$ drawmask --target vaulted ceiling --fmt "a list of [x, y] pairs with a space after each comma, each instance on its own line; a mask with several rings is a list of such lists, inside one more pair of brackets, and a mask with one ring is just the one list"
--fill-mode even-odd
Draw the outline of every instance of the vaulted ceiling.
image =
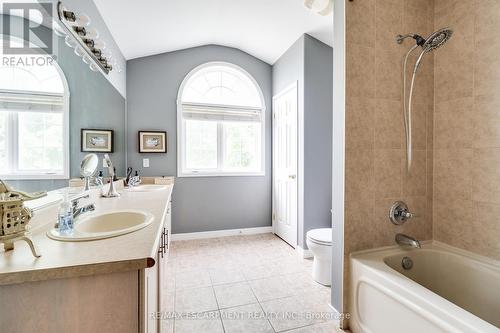
[[145, 0], [141, 1], [123, 0], [93, 0], [126, 59], [129, 59], [208, 44], [216, 44], [238, 48], [272, 65], [303, 33], [307, 33], [329, 45], [333, 45], [333, 19], [331, 14], [325, 17], [318, 15], [305, 7], [302, 0]]

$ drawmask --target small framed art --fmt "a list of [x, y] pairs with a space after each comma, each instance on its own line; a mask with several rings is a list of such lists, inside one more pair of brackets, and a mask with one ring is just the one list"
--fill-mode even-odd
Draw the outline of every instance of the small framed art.
[[167, 139], [165, 131], [139, 131], [138, 137], [139, 141], [139, 153], [167, 153]]
[[81, 129], [81, 152], [90, 152], [113, 153], [113, 130], [93, 129]]

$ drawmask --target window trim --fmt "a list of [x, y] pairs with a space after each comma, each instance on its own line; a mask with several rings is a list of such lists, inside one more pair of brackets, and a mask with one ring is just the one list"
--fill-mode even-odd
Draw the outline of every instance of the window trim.
[[[266, 105], [263, 93], [259, 85], [253, 76], [244, 69], [239, 66], [232, 63], [221, 61], [213, 61], [204, 63], [192, 69], [184, 78], [178, 91], [177, 102], [177, 177], [246, 177], [265, 176], [266, 163], [265, 159], [266, 135]], [[239, 71], [249, 79], [257, 90], [261, 101], [261, 108], [259, 108], [261, 115], [261, 171], [242, 172], [222, 171], [220, 164], [224, 155], [223, 146], [224, 142], [223, 137], [223, 131], [221, 121], [217, 122], [218, 144], [217, 160], [218, 166], [216, 170], [212, 171], [205, 170], [199, 171], [189, 171], [185, 169], [183, 163], [185, 159], [185, 137], [186, 133], [185, 126], [185, 120], [183, 117], [182, 95], [188, 81], [199, 71], [211, 66], [224, 66], [232, 68]]]
[[[62, 109], [63, 119], [63, 173], [52, 174], [50, 173], [37, 173], [29, 171], [23, 172], [25, 171], [6, 174], [0, 174], [0, 178], [7, 180], [62, 180], [69, 179], [70, 175], [70, 161], [69, 142], [70, 130], [69, 111], [70, 95], [69, 86], [65, 75], [61, 68], [57, 62], [52, 62], [62, 81], [64, 90], [63, 97], [64, 104]], [[17, 159], [18, 151], [15, 151], [11, 157]], [[8, 134], [10, 138], [14, 133], [9, 133]], [[17, 142], [17, 138], [13, 141]], [[17, 130], [13, 132], [17, 133]], [[11, 149], [10, 145], [8, 148]]]

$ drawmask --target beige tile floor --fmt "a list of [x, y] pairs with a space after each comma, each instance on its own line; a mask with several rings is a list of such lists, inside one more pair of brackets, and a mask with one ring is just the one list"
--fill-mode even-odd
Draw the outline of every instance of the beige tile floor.
[[294, 250], [280, 239], [272, 234], [262, 234], [187, 241], [172, 242], [168, 264], [168, 273], [164, 285], [168, 290], [170, 297], [166, 297], [164, 307], [169, 314], [175, 314], [175, 318], [166, 315], [160, 322], [165, 332], [186, 333], [224, 333], [291, 332], [295, 333], [328, 332], [342, 332], [335, 328], [329, 303], [330, 289], [314, 282], [310, 276], [312, 261], [299, 258]]

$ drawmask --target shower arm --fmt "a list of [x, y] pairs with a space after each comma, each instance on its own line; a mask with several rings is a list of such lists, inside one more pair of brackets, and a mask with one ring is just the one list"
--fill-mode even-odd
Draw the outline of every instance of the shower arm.
[[421, 46], [424, 45], [424, 44], [426, 40], [421, 36], [417, 34], [413, 33], [408, 33], [410, 34], [402, 35], [398, 35], [396, 36], [396, 40], [398, 44], [402, 44], [404, 40], [408, 38], [412, 38], [416, 41], [417, 45]]
[[417, 35], [413, 33], [408, 33], [410, 34], [402, 35], [397, 35], [396, 38], [397, 43], [399, 44], [403, 43], [403, 41], [407, 38], [413, 38]]

